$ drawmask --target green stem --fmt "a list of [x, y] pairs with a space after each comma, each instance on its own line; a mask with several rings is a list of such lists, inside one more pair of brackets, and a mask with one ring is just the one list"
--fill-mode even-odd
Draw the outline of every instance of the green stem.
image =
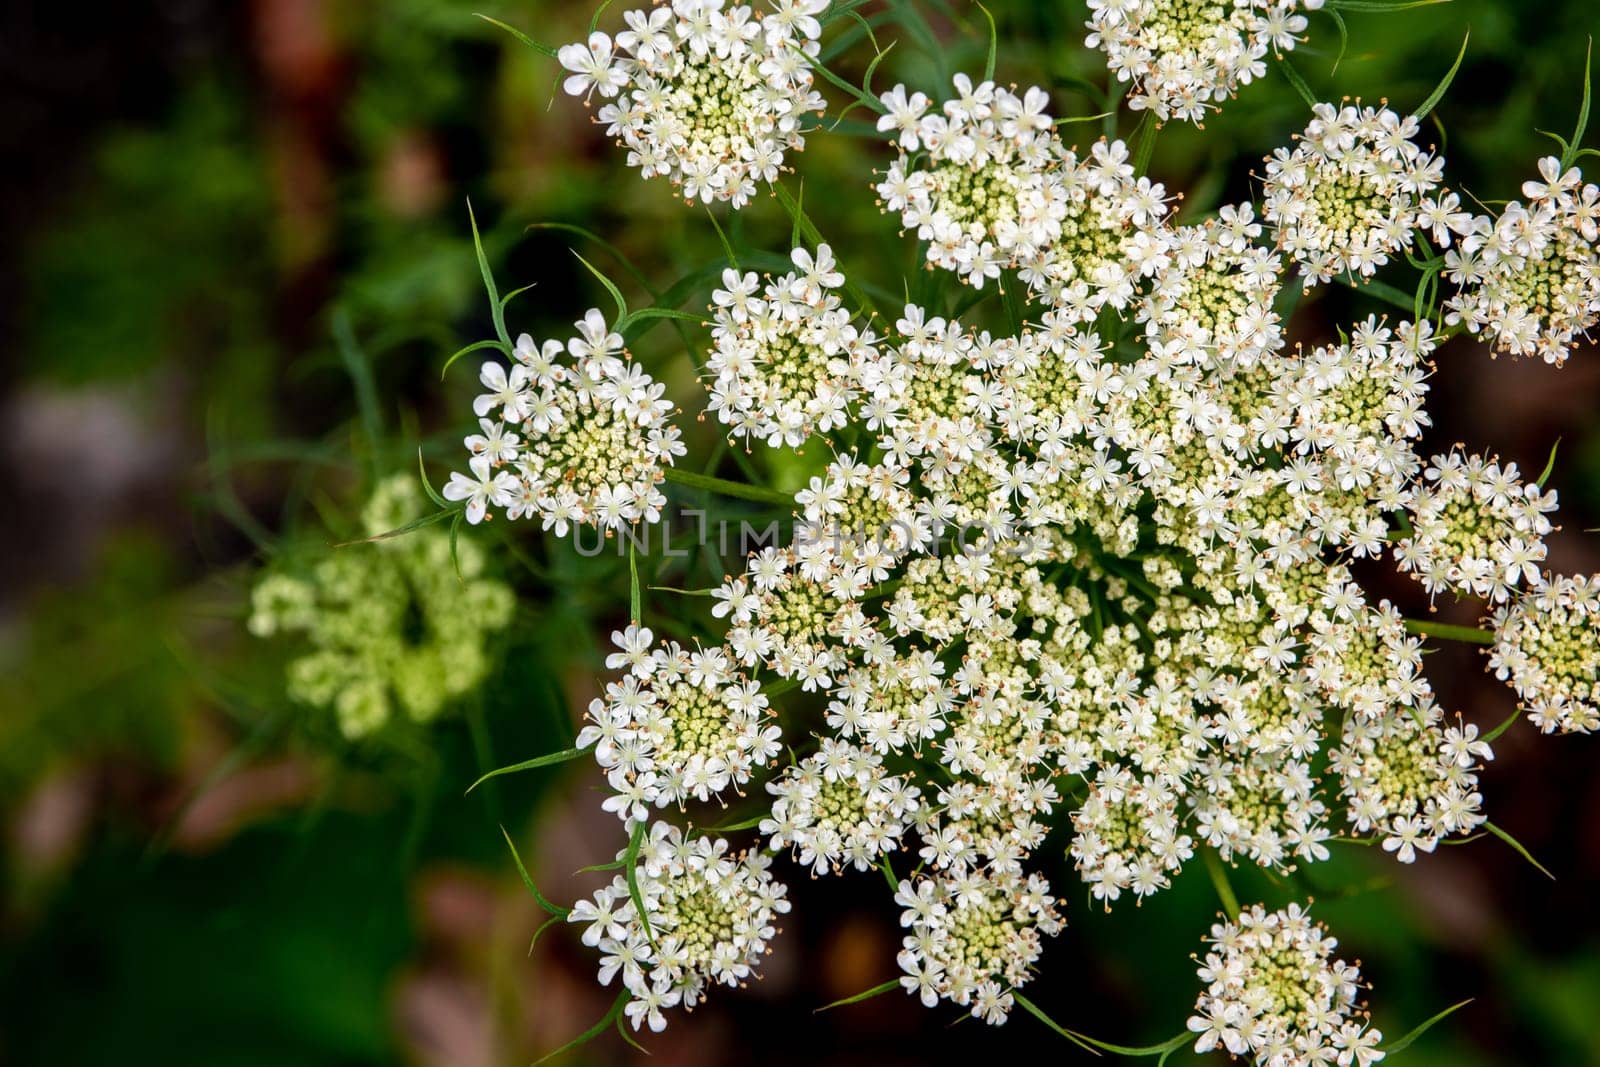
[[675, 467], [669, 466], [664, 471], [666, 480], [692, 488], [704, 490], [725, 496], [781, 506], [792, 506], [794, 502], [791, 495], [773, 489], [736, 482]]
[[1236, 921], [1241, 913], [1237, 897], [1230, 882], [1226, 868], [1220, 856], [1214, 849], [1207, 848], [1202, 850], [1202, 857], [1208, 873], [1226, 914], [1231, 921]]
[[1478, 628], [1418, 620], [1406, 619], [1404, 623], [1407, 633], [1419, 636], [1428, 636], [1474, 644], [1489, 645], [1494, 643], [1496, 637], [1492, 632]]

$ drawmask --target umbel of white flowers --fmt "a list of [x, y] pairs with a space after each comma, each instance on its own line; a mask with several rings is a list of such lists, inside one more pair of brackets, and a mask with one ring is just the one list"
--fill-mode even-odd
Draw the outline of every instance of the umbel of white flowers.
[[[726, 846], [670, 828], [670, 810], [764, 793], [763, 843], [822, 875], [906, 860], [918, 873], [899, 882], [906, 991], [1002, 1023], [1063, 919], [1057, 892], [1030, 866], [1052, 827], [1071, 826], [1070, 859], [1096, 901], [1138, 900], [1164, 890], [1200, 848], [1276, 872], [1328, 859], [1330, 838], [1352, 834], [1407, 862], [1485, 823], [1477, 775], [1494, 754], [1476, 728], [1439, 706], [1423, 668], [1422, 643], [1392, 605], [1363, 591], [1349, 563], [1389, 557], [1431, 592], [1486, 598], [1497, 634], [1491, 662], [1543, 730], [1596, 727], [1596, 584], [1542, 569], [1556, 496], [1490, 456], [1421, 454], [1435, 323], [1368, 316], [1327, 346], [1288, 346], [1277, 310], [1283, 287], [1359, 278], [1424, 242], [1447, 255], [1477, 324], [1563, 346], [1592, 325], [1593, 188], [1547, 167], [1532, 203], [1489, 225], [1471, 219], [1441, 184], [1442, 158], [1415, 143], [1418, 122], [1383, 107], [1319, 105], [1304, 133], [1269, 159], [1262, 205], [1232, 204], [1201, 225], [1175, 225], [1164, 188], [1135, 175], [1126, 145], [1102, 139], [1081, 153], [1060, 143], [1040, 89], [1017, 93], [961, 75], [941, 105], [896, 85], [879, 124], [899, 152], [877, 188], [882, 204], [927, 243], [928, 262], [979, 288], [1014, 270], [1035, 301], [1028, 326], [999, 337], [909, 303], [886, 320], [862, 319], [828, 246], [790, 250], [794, 270], [774, 279], [729, 269], [714, 295], [708, 407], [736, 441], [788, 448], [847, 426], [850, 443], [793, 500], [806, 525], [852, 533], [758, 551], [712, 593], [726, 632], [708, 645], [661, 640], [638, 622], [615, 635], [617, 678], [590, 707], [579, 745], [592, 750], [613, 792], [603, 806], [681, 861], [648, 863], [645, 910], [696, 933], [689, 949], [668, 935], [644, 949], [628, 918], [589, 931], [608, 940], [601, 981], [622, 972], [635, 1027], [754, 964], [779, 887], [750, 857], [713, 862]], [[1303, 913], [1253, 911], [1216, 931], [1199, 1040], [1266, 1063], [1369, 1062], [1381, 1056], [1354, 1000], [1354, 975]], [[516, 458], [564, 431], [529, 421], [527, 377], [480, 400], [522, 430], [456, 492], [498, 504], [495, 462], [517, 466], [550, 524], [551, 490], [569, 476]], [[765, 690], [777, 678], [823, 705], [821, 722], [789, 732]], [[660, 30], [694, 50], [684, 19], [721, 27], [751, 16], [678, 0]], [[635, 428], [636, 470], [653, 470], [673, 453]], [[572, 87], [620, 90], [626, 80], [602, 62]], [[1177, 19], [1176, 4], [1120, 4], [1124, 18]], [[617, 885], [594, 898], [597, 916], [637, 908]], [[598, 408], [665, 416], [665, 406], [632, 407], [596, 388]], [[618, 349], [595, 324], [574, 356]], [[633, 511], [583, 511], [604, 521], [656, 517], [637, 502]], [[1558, 234], [1526, 226], [1523, 218], [1577, 219]], [[1293, 5], [1234, 4], [1282, 22]], [[730, 919], [755, 895], [756, 930]], [[985, 531], [981, 544], [956, 545], [964, 528]]]

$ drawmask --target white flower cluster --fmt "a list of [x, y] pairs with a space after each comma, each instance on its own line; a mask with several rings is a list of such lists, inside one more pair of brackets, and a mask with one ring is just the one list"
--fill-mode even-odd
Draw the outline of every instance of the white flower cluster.
[[947, 876], [927, 876], [899, 883], [895, 899], [903, 908], [900, 925], [910, 928], [898, 958], [904, 974], [900, 985], [930, 1008], [942, 998], [971, 1009], [971, 1014], [995, 1026], [1004, 1023], [1015, 1000], [1010, 990], [1024, 983], [1041, 952], [1040, 934], [1055, 935], [1063, 924], [1043, 878], [998, 869]]
[[858, 392], [863, 366], [876, 358], [876, 339], [870, 328], [857, 328], [836, 292], [845, 281], [825, 243], [813, 254], [800, 247], [791, 251], [796, 270], [762, 286], [756, 273], [725, 269], [721, 288], [713, 292], [713, 348], [705, 362], [711, 380], [709, 409], [737, 437], [797, 448], [813, 435], [845, 425]]
[[619, 976], [629, 999], [624, 1011], [636, 1031], [646, 1024], [655, 1032], [667, 1025], [662, 1010], [678, 1006], [691, 1008], [703, 999], [708, 984], [739, 986], [748, 979], [776, 933], [776, 918], [790, 909], [785, 886], [771, 877], [769, 857], [759, 852], [731, 853], [726, 839], [685, 834], [667, 822], [652, 823], [635, 857], [629, 848], [617, 853], [618, 862], [633, 864], [637, 903], [626, 876], [619, 875], [589, 899], [578, 901], [567, 916], [568, 922], [584, 924], [583, 942], [602, 953], [598, 979], [606, 986]]
[[1508, 681], [1523, 702], [1531, 720], [1545, 733], [1591, 733], [1600, 728], [1600, 580], [1592, 576], [1556, 576], [1541, 588], [1531, 590], [1497, 609], [1493, 619], [1496, 641], [1490, 653], [1490, 665], [1500, 679]]
[[[1071, 828], [1067, 852], [1096, 901], [1139, 900], [1165, 889], [1199, 850], [1280, 872], [1327, 859], [1335, 835], [1361, 834], [1406, 863], [1485, 822], [1476, 775], [1494, 754], [1475, 728], [1440, 708], [1424, 671], [1420, 629], [1357, 584], [1352, 562], [1391, 556], [1429, 588], [1500, 602], [1495, 660], [1547, 728], [1590, 729], [1596, 720], [1595, 585], [1540, 572], [1555, 497], [1490, 459], [1420, 455], [1434, 325], [1367, 317], [1330, 346], [1289, 346], [1280, 317], [1286, 251], [1312, 280], [1367, 271], [1426, 231], [1443, 247], [1467, 226], [1438, 184], [1440, 161], [1412, 145], [1415, 123], [1382, 110], [1324, 107], [1296, 150], [1278, 155], [1265, 206], [1233, 204], [1199, 225], [1173, 226], [1160, 188], [1135, 179], [1123, 145], [1099, 142], [1082, 162], [1055, 144], [1046, 122], [1021, 138], [1017, 118], [1042, 113], [1042, 99], [964, 80], [939, 116], [897, 88], [885, 120], [907, 153], [880, 192], [929, 243], [931, 261], [977, 284], [1013, 268], [1039, 299], [1036, 320], [1003, 337], [907, 303], [877, 335], [833, 295], [847, 284], [827, 248], [793, 251], [794, 271], [772, 281], [729, 270], [716, 297], [709, 406], [736, 436], [796, 446], [819, 434], [834, 456], [796, 497], [796, 538], [753, 554], [712, 593], [727, 634], [720, 648], [686, 650], [634, 627], [617, 636], [620, 679], [592, 707], [582, 740], [612, 777], [609, 808], [633, 828], [666, 804], [734, 803], [761, 782], [767, 810], [744, 821], [816, 874], [916, 866], [896, 890], [908, 931], [900, 957], [907, 992], [1002, 1022], [1062, 919], [1051, 885], [1030, 867], [1052, 829]], [[1259, 911], [1218, 939], [1222, 963], [1203, 1007], [1215, 1042], [1268, 1063], [1371, 1062], [1377, 1037], [1356, 1019], [1351, 969], [1327, 961], [1332, 944], [1297, 911], [1271, 918]], [[974, 184], [991, 171], [1009, 175], [1002, 187]]]
[[1034, 86], [1020, 97], [988, 80], [974, 85], [965, 73], [954, 76], [955, 96], [930, 114], [928, 97], [899, 85], [880, 97], [887, 111], [879, 120], [879, 130], [896, 133], [899, 156], [876, 187], [883, 209], [900, 214], [903, 225], [927, 243], [928, 263], [954, 272], [978, 289], [1005, 270], [1019, 270], [1024, 282], [1054, 305], [1074, 310], [1078, 321], [1090, 321], [1104, 304], [1122, 309], [1131, 297], [1135, 281], [1161, 260], [1160, 237], [1149, 232], [1167, 213], [1164, 189], [1145, 178], [1135, 179], [1124, 143], [1099, 141], [1082, 161], [1057, 138], [1044, 91]]
[[675, 643], [653, 648], [653, 632], [636, 624], [612, 636], [620, 650], [608, 658], [608, 667], [629, 671], [620, 681], [608, 685], [604, 699], [592, 701], [588, 724], [578, 737], [579, 748], [591, 746], [616, 795], [605, 806], [630, 822], [646, 820], [649, 806], [681, 805], [691, 799], [703, 800], [748, 781], [753, 767], [767, 764], [778, 753], [780, 730], [766, 721], [768, 701], [757, 685], [738, 674], [723, 649], [688, 651]]
[[1476, 216], [1459, 250], [1449, 252], [1447, 275], [1461, 290], [1448, 302], [1450, 323], [1463, 322], [1474, 333], [1484, 333], [1496, 350], [1516, 356], [1537, 355], [1549, 364], [1563, 365], [1576, 338], [1587, 335], [1600, 316], [1600, 188], [1584, 181], [1577, 167], [1562, 171], [1560, 160], [1549, 156], [1538, 163], [1542, 181], [1527, 181], [1522, 190], [1527, 202], [1511, 201], [1496, 218]]
[[[1443, 160], [1414, 143], [1420, 124], [1414, 116], [1401, 116], [1388, 108], [1318, 103], [1313, 118], [1294, 148], [1278, 148], [1268, 160], [1264, 184], [1264, 217], [1271, 226], [1275, 243], [1296, 261], [1308, 287], [1339, 275], [1369, 277], [1396, 252], [1412, 248], [1418, 230], [1435, 219]], [[1447, 244], [1452, 233], [1465, 233], [1471, 219], [1465, 213], [1448, 214], [1447, 222], [1434, 225], [1435, 237]]]
[[596, 118], [627, 151], [628, 164], [639, 167], [644, 178], [667, 177], [688, 201], [727, 201], [740, 208], [754, 195], [759, 181], [776, 181], [787, 152], [804, 150], [804, 119], [823, 111], [826, 103], [814, 88], [811, 61], [817, 54], [821, 25], [816, 16], [827, 10], [828, 0], [772, 0], [764, 15], [744, 3], [725, 8], [723, 0], [672, 0], [671, 4], [625, 13], [628, 29], [612, 37], [593, 31], [586, 42], [566, 45], [557, 52], [561, 64], [573, 74], [564, 81], [567, 93], [587, 98], [597, 91], [605, 101]]
[[455, 473], [442, 491], [446, 499], [465, 502], [465, 516], [473, 525], [484, 520], [491, 507], [504, 509], [507, 519], [540, 517], [543, 527], [564, 535], [573, 523], [612, 530], [637, 521], [657, 522], [666, 499], [659, 489], [664, 467], [686, 451], [668, 417], [674, 405], [663, 397], [666, 388], [626, 358], [621, 335], [609, 329], [600, 311], [591, 308], [577, 324], [577, 335], [564, 342], [549, 339], [541, 345], [525, 333], [517, 339], [509, 372], [495, 359], [484, 362], [479, 379], [487, 391], [473, 401], [481, 432], [465, 438], [471, 475]]
[[1291, 51], [1307, 28], [1307, 18], [1298, 12], [1321, 9], [1325, 0], [1090, 0], [1087, 46], [1105, 51], [1109, 67], [1121, 82], [1132, 82], [1127, 102], [1133, 110], [1149, 110], [1162, 122], [1174, 118], [1198, 123], [1222, 101], [1266, 72], [1265, 58], [1269, 50]]
[[1463, 457], [1455, 452], [1434, 457], [1425, 472], [1427, 484], [1417, 488], [1410, 502], [1412, 532], [1397, 542], [1396, 557], [1401, 569], [1414, 572], [1431, 595], [1445, 590], [1504, 602], [1518, 585], [1538, 588], [1545, 580], [1538, 566], [1547, 554], [1543, 539], [1553, 528], [1546, 514], [1556, 510], [1556, 491], [1542, 492], [1538, 485], [1521, 482], [1515, 463], [1505, 465], [1479, 456]]
[[1210, 947], [1197, 973], [1205, 986], [1187, 1028], [1198, 1035], [1194, 1050], [1204, 1053], [1220, 1046], [1233, 1056], [1248, 1057], [1264, 1067], [1310, 1067], [1330, 1063], [1363, 1067], [1383, 1059], [1381, 1031], [1369, 1026], [1360, 998], [1360, 967], [1332, 957], [1338, 942], [1298, 904], [1269, 914], [1259, 903], [1241, 912], [1236, 921], [1215, 924], [1206, 940]]

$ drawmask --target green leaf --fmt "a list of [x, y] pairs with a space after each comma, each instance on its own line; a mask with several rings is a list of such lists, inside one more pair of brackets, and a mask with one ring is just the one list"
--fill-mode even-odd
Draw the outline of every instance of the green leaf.
[[1561, 165], [1564, 171], [1577, 161], [1580, 155], [1580, 144], [1585, 134], [1590, 113], [1591, 94], [1592, 37], [1590, 37], [1586, 54], [1582, 102], [1574, 135], [1563, 154]]
[[649, 307], [639, 309], [624, 316], [617, 321], [613, 328], [617, 332], [625, 335], [628, 328], [640, 322], [664, 319], [693, 322], [698, 325], [705, 325], [708, 321], [704, 316], [672, 308], [662, 307]]
[[499, 302], [502, 312], [515, 297], [532, 289], [537, 287], [538, 283], [530, 283], [529, 285], [523, 286], [513, 290], [501, 297]]
[[1334, 280], [1356, 291], [1365, 293], [1410, 313], [1414, 306], [1414, 294], [1408, 294], [1396, 287], [1383, 282], [1371, 279], [1358, 280], [1348, 275], [1337, 275]]
[[1557, 452], [1561, 439], [1557, 438], [1550, 451], [1547, 463], [1536, 481], [1536, 486], [1542, 491], [1553, 470], [1556, 459]]
[[637, 865], [648, 823], [640, 820], [634, 829], [625, 858], [626, 881], [630, 897], [635, 907], [648, 942], [652, 950], [656, 950], [656, 943], [637, 878]]
[[475, 253], [487, 294], [490, 301], [492, 317], [497, 336], [508, 352], [513, 348], [504, 323], [504, 313], [482, 243], [470, 198], [467, 203]]
[[1513, 711], [1510, 715], [1493, 729], [1480, 738], [1486, 743], [1492, 743], [1496, 740], [1521, 718], [1523, 710], [1519, 707]]
[[521, 31], [503, 22], [484, 14], [474, 12], [475, 17], [495, 26], [514, 37], [522, 43], [539, 54], [554, 59], [559, 55], [556, 49], [540, 44]]
[[989, 28], [989, 44], [983, 78], [984, 81], [992, 81], [995, 74], [997, 54], [997, 28], [993, 16], [983, 3], [977, 2], [976, 6], [981, 10], [987, 20]]
[[[813, 222], [806, 214], [802, 204], [781, 184], [774, 183], [773, 189], [781, 204], [793, 219], [795, 238], [793, 245], [799, 247], [801, 236], [814, 247], [826, 242]], [[841, 261], [838, 269], [846, 276], [844, 289], [863, 311], [874, 311], [873, 303], [856, 283], [851, 272], [845, 269]]]
[[613, 299], [617, 308], [617, 321], [621, 321], [627, 318], [628, 314], [627, 305], [619, 289], [608, 277], [574, 250], [572, 254], [599, 280]]
[[1280, 70], [1309, 108], [1314, 108], [1318, 101], [1307, 83], [1286, 55], [1278, 56], [1278, 65]]
[[1390, 13], [1451, 2], [1451, 0], [1328, 0], [1327, 8], [1354, 11]]
[[615, 1028], [625, 1043], [645, 1056], [651, 1055], [644, 1046], [630, 1034], [624, 1022], [623, 1017], [619, 1015], [614, 1022]]
[[1460, 68], [1466, 54], [1471, 32], [1469, 28], [1464, 36], [1460, 50], [1454, 62], [1440, 83], [1415, 113], [1415, 117], [1419, 120], [1425, 118], [1442, 99]]
[[442, 510], [455, 510], [452, 505], [433, 488], [427, 475], [424, 463], [422, 446], [418, 446], [418, 463], [420, 479], [425, 492], [431, 501]]
[[1492, 632], [1471, 627], [1419, 620], [1405, 619], [1404, 624], [1407, 633], [1418, 636], [1428, 636], [1474, 644], [1489, 645], [1494, 643], [1495, 637]]
[[1041, 1009], [1019, 991], [1013, 990], [1014, 1001], [1030, 1014], [1044, 1023], [1055, 1032], [1092, 1054], [1098, 1054], [1097, 1050], [1082, 1035], [1061, 1026], [1052, 1019]]
[[888, 853], [884, 853], [880, 858], [880, 865], [890, 889], [891, 893], [898, 893], [899, 887], [899, 881], [895, 874], [889, 861]]
[[511, 853], [518, 873], [525, 886], [544, 910], [557, 919], [566, 919], [570, 914], [570, 910], [551, 903], [539, 890], [531, 878], [510, 835], [502, 824], [500, 828]]
[[794, 502], [792, 495], [763, 487], [744, 484], [698, 473], [674, 466], [664, 467], [666, 481], [726, 496], [779, 506], [792, 506]]
[[446, 362], [442, 368], [440, 378], [444, 379], [451, 365], [460, 358], [472, 352], [490, 348], [498, 350], [510, 358], [510, 353], [505, 350], [501, 342], [497, 340], [482, 340], [466, 346], [454, 353]]
[[642, 595], [639, 580], [636, 547], [630, 542], [629, 551], [629, 561], [631, 597], [630, 603], [631, 619], [635, 625], [642, 625]]
[[400, 537], [453, 516], [459, 515], [460, 508], [451, 508], [446, 510], [436, 511], [391, 530], [371, 536], [335, 543], [332, 547], [336, 549], [362, 544], [379, 542]]
[[1226, 914], [1231, 921], [1236, 921], [1240, 913], [1239, 903], [1228, 876], [1223, 860], [1215, 850], [1208, 847], [1201, 850], [1204, 864]]
[[602, 14], [610, 5], [613, 0], [603, 0], [593, 13], [589, 28], [589, 33], [592, 34], [597, 30], [599, 21]]
[[485, 774], [472, 784], [465, 792], [470, 793], [486, 781], [500, 776], [554, 765], [579, 758], [584, 754], [584, 750], [577, 748], [571, 748], [493, 770]]
[[1381, 1048], [1384, 1053], [1392, 1055], [1403, 1051], [1436, 1024], [1472, 1002], [1474, 998], [1468, 998], [1445, 1009], [1429, 1019], [1396, 1041]]
[[535, 1061], [531, 1067], [536, 1067], [577, 1048], [587, 1043], [603, 1033], [622, 1017], [623, 1012], [632, 995], [624, 989], [618, 996], [605, 1016], [600, 1021], [577, 1037]]
[[531, 956], [539, 940], [546, 930], [553, 926], [565, 921], [564, 917], [556, 915], [549, 918], [538, 927], [530, 942], [527, 955]]
[[738, 259], [728, 238], [723, 230], [714, 213], [708, 205], [706, 211], [720, 242], [729, 265], [736, 270], [740, 270]]
[[1486, 820], [1483, 825], [1488, 831], [1509, 845], [1529, 863], [1536, 869], [1552, 881], [1556, 880], [1554, 875], [1550, 871], [1537, 861], [1525, 847], [1507, 832], [1493, 823]]
[[1159, 131], [1159, 125], [1152, 112], [1147, 111], [1134, 135], [1132, 150], [1132, 162], [1135, 176], [1142, 176], [1147, 172], [1153, 154], [1156, 138]]
[[795, 42], [789, 41], [788, 46], [800, 52], [809, 66], [831, 84], [850, 94], [858, 103], [881, 115], [887, 113], [887, 108], [881, 101], [830, 70], [817, 58], [806, 53]]
[[1334, 8], [1327, 8], [1328, 13], [1333, 19], [1339, 32], [1340, 42], [1338, 52], [1329, 74], [1335, 74], [1347, 53], [1349, 41], [1348, 27], [1342, 15]]
[[705, 833], [733, 833], [745, 831], [756, 828], [767, 816], [766, 812], [735, 822], [721, 824], [706, 828]]
[[1103, 112], [1095, 115], [1055, 119], [1053, 125], [1057, 127], [1081, 123], [1094, 122], [1110, 117], [1114, 112]]
[[813, 1014], [818, 1014], [832, 1009], [857, 1003], [873, 998], [900, 988], [900, 980], [896, 978], [880, 984], [860, 993], [844, 998], [823, 1006], [814, 1010]]
[[449, 546], [453, 569], [458, 582], [465, 584], [465, 578], [461, 569], [458, 551], [458, 541], [460, 532], [465, 520], [465, 510], [458, 510], [451, 525], [449, 535]]

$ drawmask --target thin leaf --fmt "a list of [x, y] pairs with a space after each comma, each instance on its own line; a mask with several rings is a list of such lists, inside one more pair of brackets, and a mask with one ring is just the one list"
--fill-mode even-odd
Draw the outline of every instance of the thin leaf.
[[570, 914], [570, 910], [551, 903], [539, 890], [531, 878], [510, 835], [502, 824], [501, 828], [503, 836], [513, 857], [515, 866], [523, 883], [543, 909], [553, 917], [565, 920]]
[[1382, 1047], [1383, 1053], [1392, 1055], [1403, 1051], [1436, 1024], [1472, 1002], [1474, 998], [1468, 998], [1445, 1009], [1429, 1019], [1396, 1041]]
[[1409, 313], [1414, 309], [1414, 294], [1407, 294], [1396, 287], [1380, 281], [1369, 279], [1357, 280], [1347, 275], [1336, 275], [1335, 280], [1358, 292], [1366, 293]]
[[504, 323], [504, 313], [482, 243], [480, 233], [470, 199], [467, 203], [475, 253], [487, 294], [490, 301], [492, 317], [497, 336], [508, 352], [513, 348]]
[[564, 916], [553, 915], [540, 925], [536, 930], [530, 942], [527, 954], [531, 956], [539, 940], [546, 930], [553, 926], [565, 921]]
[[1280, 55], [1278, 59], [1278, 66], [1280, 70], [1308, 107], [1314, 108], [1318, 101], [1307, 83], [1286, 55]]
[[1347, 53], [1349, 41], [1348, 27], [1343, 17], [1336, 8], [1328, 8], [1328, 13], [1333, 19], [1339, 32], [1340, 40], [1339, 49], [1329, 74], [1335, 74]]
[[592, 34], [596, 32], [601, 15], [610, 5], [613, 0], [603, 0], [593, 13], [588, 33]]
[[1054, 120], [1053, 125], [1057, 127], [1082, 123], [1098, 121], [1109, 117], [1114, 113], [1110, 112], [1103, 112], [1095, 115], [1076, 117], [1062, 118]]
[[708, 205], [706, 211], [720, 242], [729, 265], [736, 270], [741, 270], [737, 257], [729, 240], [723, 230], [714, 213]]
[[441, 370], [440, 380], [444, 379], [450, 367], [460, 358], [472, 352], [490, 348], [498, 350], [509, 356], [499, 340], [482, 340], [466, 346], [457, 351], [446, 361]]
[[1518, 708], [1492, 730], [1482, 736], [1481, 740], [1487, 743], [1492, 743], [1521, 718], [1522, 709]]
[[427, 475], [423, 457], [423, 448], [418, 446], [418, 463], [420, 479], [425, 492], [431, 501], [442, 510], [452, 510], [452, 505], [433, 488]]
[[650, 1055], [649, 1051], [630, 1034], [624, 1022], [623, 1017], [619, 1015], [614, 1022], [615, 1028], [625, 1043], [637, 1051], [646, 1056]]
[[891, 979], [863, 992], [844, 998], [823, 1006], [814, 1010], [813, 1014], [818, 1014], [832, 1009], [857, 1003], [873, 998], [900, 988], [900, 979]]
[[455, 575], [461, 584], [465, 585], [465, 577], [461, 568], [458, 550], [458, 544], [460, 532], [465, 520], [465, 510], [457, 510], [451, 525], [449, 535], [449, 544], [451, 560]]
[[362, 544], [379, 542], [400, 537], [458, 514], [460, 509], [453, 508], [436, 511], [398, 527], [375, 535], [335, 543], [331, 546], [336, 549]]
[[1390, 13], [1451, 2], [1451, 0], [1328, 0], [1327, 8], [1353, 11]]
[[779, 491], [705, 475], [674, 466], [669, 466], [663, 469], [667, 481], [725, 496], [781, 506], [792, 506], [794, 502], [791, 495]]
[[538, 283], [537, 282], [517, 288], [506, 294], [499, 301], [502, 312], [514, 298], [532, 289], [537, 287]]
[[619, 333], [626, 334], [627, 329], [637, 323], [654, 320], [667, 319], [692, 322], [698, 325], [706, 325], [707, 321], [704, 316], [672, 308], [662, 307], [647, 307], [631, 312], [618, 320], [612, 328]]
[[656, 950], [655, 940], [637, 877], [637, 865], [647, 827], [645, 821], [640, 821], [634, 829], [625, 858], [625, 876], [630, 898], [634, 905], [649, 944], [652, 950]]
[[1155, 119], [1152, 112], [1147, 112], [1135, 135], [1132, 153], [1132, 162], [1135, 176], [1142, 176], [1147, 172], [1153, 155], [1154, 147], [1160, 124]]
[[630, 543], [629, 550], [629, 561], [631, 597], [630, 603], [631, 617], [632, 622], [636, 625], [642, 624], [642, 596], [638, 572], [636, 547]]
[[1530, 852], [1519, 842], [1507, 832], [1493, 823], [1486, 820], [1483, 824], [1484, 828], [1509, 845], [1534, 867], [1552, 881], [1556, 880], [1554, 875], [1534, 858]]
[[980, 1], [975, 4], [983, 13], [988, 22], [989, 30], [989, 43], [983, 79], [985, 81], [992, 81], [995, 74], [997, 54], [997, 30], [994, 18], [986, 6]]
[[706, 828], [706, 833], [732, 833], [750, 830], [756, 828], [766, 818], [766, 814], [759, 814], [745, 819], [730, 823], [719, 824], [715, 826]]
[[559, 56], [556, 49], [540, 44], [521, 31], [503, 22], [484, 14], [474, 12], [475, 17], [495, 26], [509, 34], [534, 51], [553, 60]]
[[830, 70], [818, 59], [807, 54], [791, 40], [788, 45], [800, 52], [812, 69], [823, 76], [825, 80], [851, 95], [860, 104], [881, 115], [887, 113], [887, 108], [881, 101]]
[[1454, 62], [1440, 83], [1415, 113], [1415, 117], [1420, 120], [1428, 115], [1443, 97], [1460, 68], [1466, 54], [1471, 32], [1469, 28], [1464, 36], [1460, 50]]
[[1214, 849], [1206, 848], [1203, 851], [1203, 862], [1225, 912], [1230, 920], [1237, 920], [1240, 913], [1239, 903], [1220, 855]]
[[1574, 134], [1563, 155], [1561, 166], [1564, 171], [1578, 159], [1579, 147], [1585, 134], [1590, 113], [1591, 95], [1592, 39], [1591, 36], [1586, 53], [1583, 94], [1579, 115]]
[[504, 775], [550, 766], [576, 759], [584, 754], [584, 750], [577, 748], [571, 748], [493, 770], [483, 775], [465, 791], [469, 794], [485, 781]]
[[1550, 451], [1546, 465], [1536, 481], [1536, 486], [1541, 490], [1543, 489], [1554, 468], [1557, 452], [1561, 439], [1557, 438]]
[[1495, 637], [1492, 632], [1472, 627], [1419, 620], [1405, 619], [1404, 624], [1407, 633], [1417, 636], [1427, 636], [1473, 644], [1488, 645], [1494, 643]]
[[627, 990], [623, 990], [618, 996], [605, 1016], [600, 1021], [577, 1037], [535, 1061], [531, 1067], [537, 1067], [555, 1058], [584, 1045], [598, 1036], [620, 1019], [631, 995]]
[[619, 289], [608, 277], [574, 250], [572, 254], [599, 280], [613, 299], [617, 307], [618, 321], [626, 319], [628, 315], [627, 305]]
[[1099, 1056], [1099, 1051], [1079, 1034], [1061, 1026], [1052, 1019], [1041, 1009], [1019, 991], [1013, 990], [1014, 1001], [1054, 1031], [1095, 1056]]

